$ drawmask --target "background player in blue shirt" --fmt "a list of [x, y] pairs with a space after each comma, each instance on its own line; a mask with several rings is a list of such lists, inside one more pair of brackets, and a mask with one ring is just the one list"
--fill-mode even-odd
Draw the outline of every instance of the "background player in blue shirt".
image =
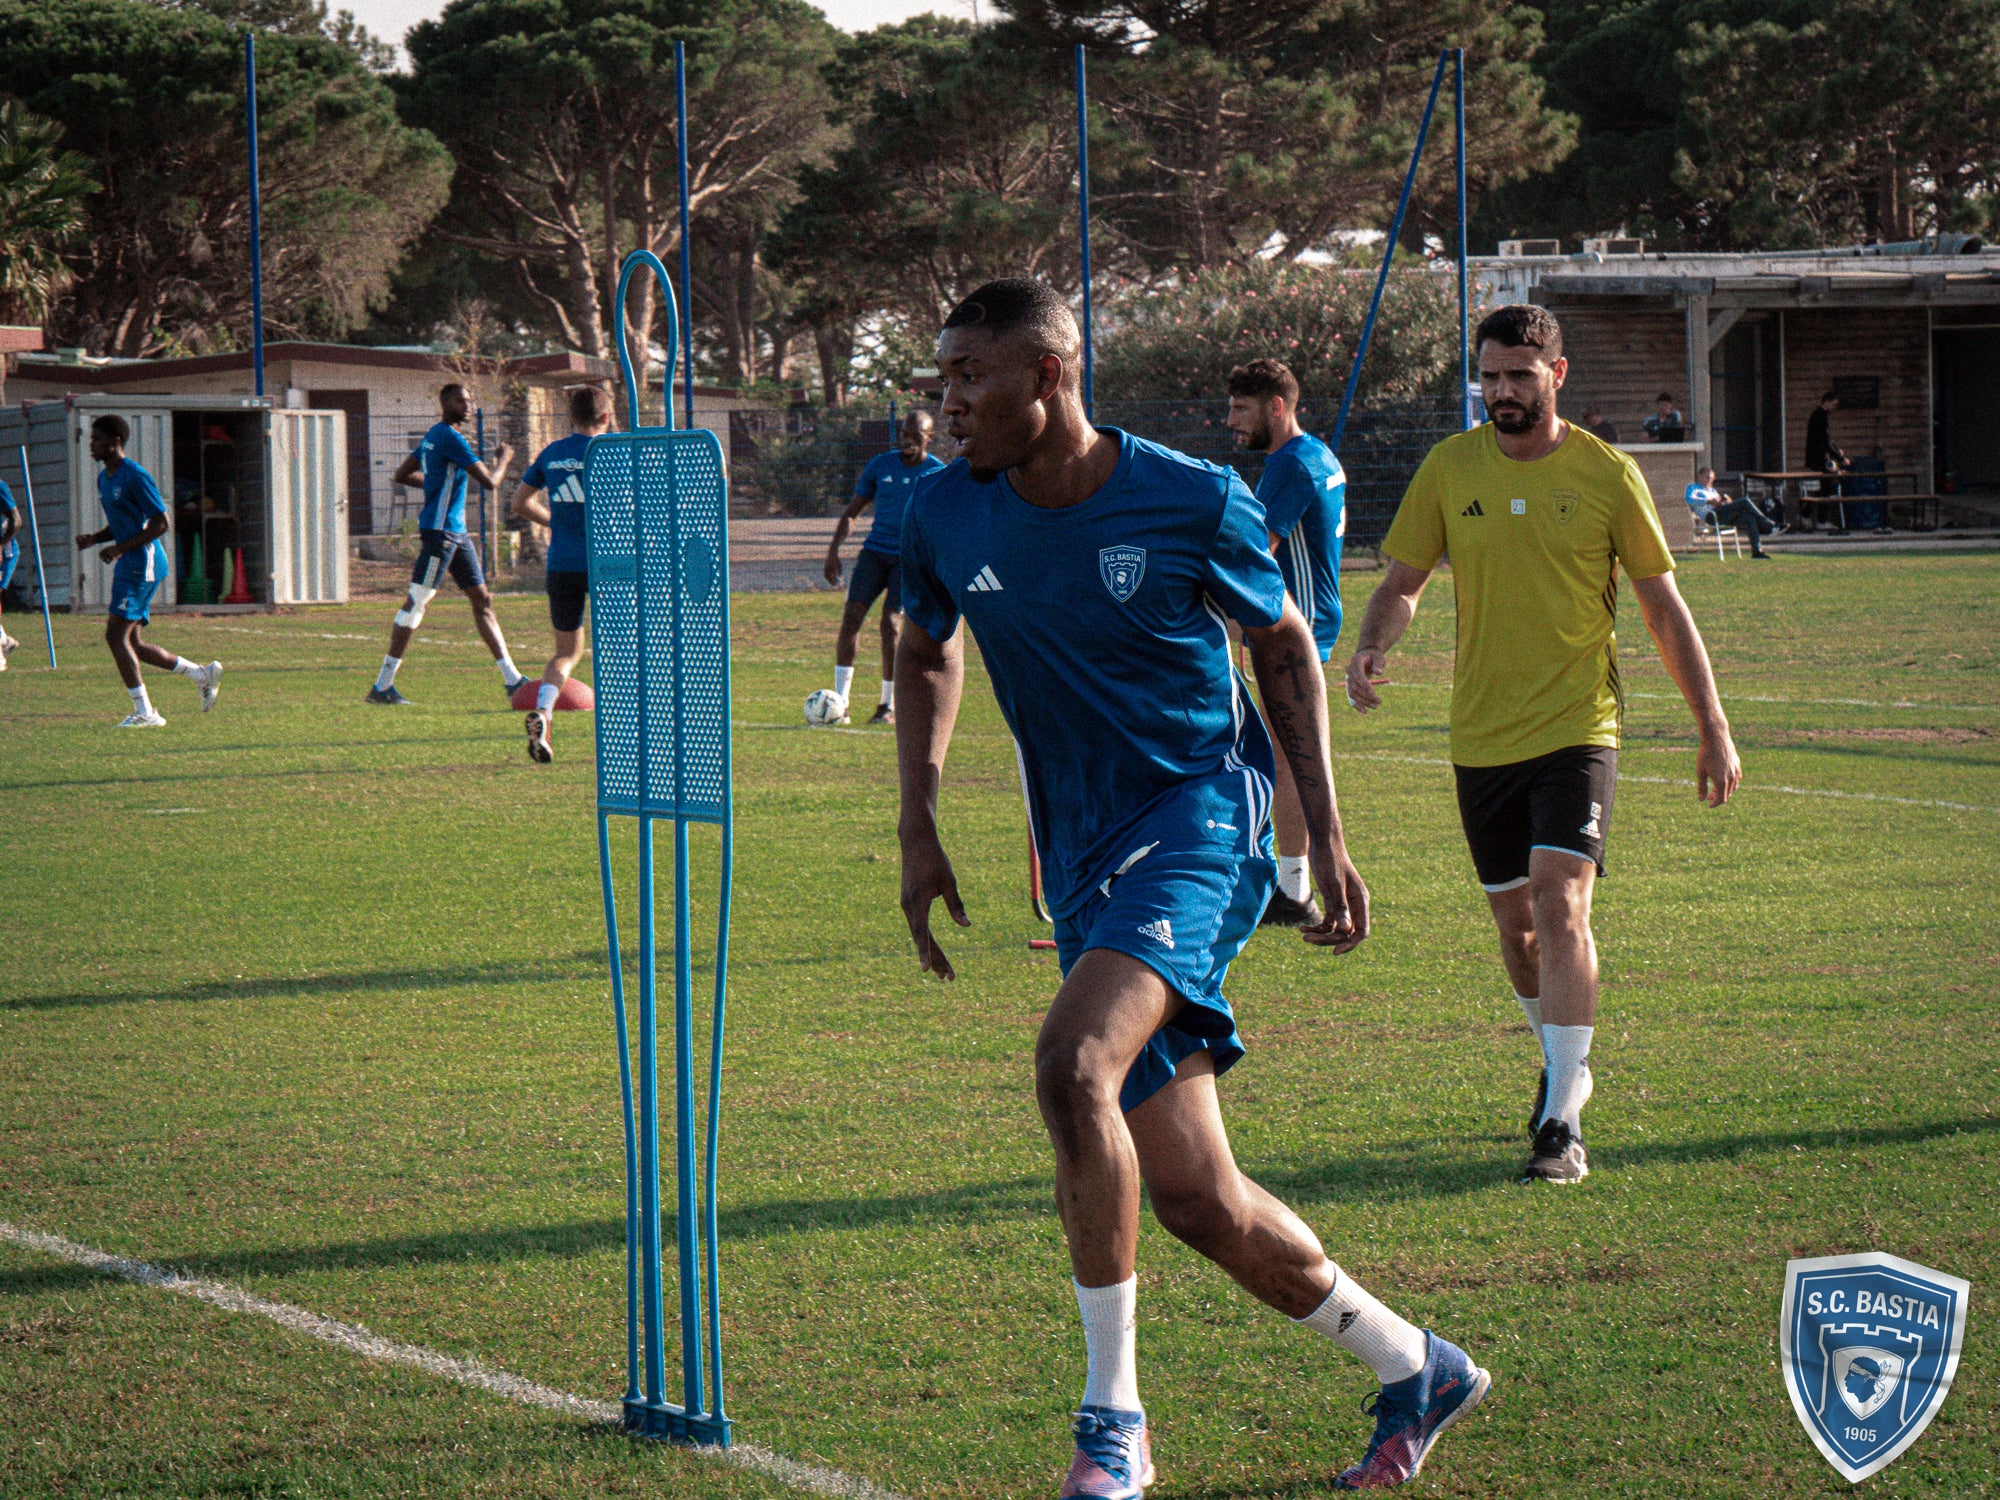
[[600, 387], [586, 385], [570, 392], [571, 434], [545, 447], [524, 473], [512, 503], [516, 512], [550, 528], [550, 538], [545, 563], [546, 588], [555, 645], [538, 688], [536, 708], [525, 716], [529, 758], [545, 765], [554, 759], [549, 737], [553, 707], [581, 655], [581, 625], [588, 596], [588, 570], [585, 495], [582, 474], [590, 439], [609, 430], [614, 410], [609, 394]]
[[1222, 978], [1264, 909], [1273, 874], [1266, 829], [1273, 745], [1231, 665], [1226, 616], [1239, 624], [1312, 829], [1312, 859], [1331, 912], [1304, 940], [1345, 953], [1367, 936], [1367, 893], [1345, 851], [1328, 753], [1325, 686], [1311, 629], [1286, 595], [1257, 503], [1234, 473], [1088, 422], [1080, 397], [1077, 326], [1061, 296], [1037, 280], [1005, 280], [982, 287], [950, 314], [939, 342], [944, 417], [961, 457], [918, 490], [902, 538], [905, 621], [899, 649], [902, 903], [923, 968], [950, 979], [954, 972], [929, 927], [934, 901], [969, 926], [938, 831], [937, 796], [964, 679], [962, 619], [977, 637], [987, 674], [1021, 750], [1064, 978], [1036, 1042], [1036, 1092], [1056, 1156], [1057, 1196], [1085, 1330], [1089, 1372], [1062, 1494], [1137, 1500], [1154, 1475], [1135, 1369], [1136, 1245], [1142, 1183], [1162, 1224], [1266, 1302], [1369, 1362], [1384, 1383], [1370, 1452], [1341, 1481], [1374, 1487], [1411, 1477], [1440, 1430], [1483, 1397], [1489, 1379], [1457, 1348], [1392, 1314], [1329, 1260], [1311, 1228], [1236, 1168], [1217, 1105], [1215, 1077], [1242, 1054]]
[[[21, 521], [11, 490], [4, 481], [0, 479], [0, 593], [10, 586], [18, 562], [19, 552], [18, 537]], [[5, 631], [4, 621], [0, 621], [0, 671], [5, 671], [8, 656], [19, 647], [19, 642]], [[0, 601], [0, 612], [4, 612], [4, 603]]]
[[913, 411], [900, 426], [897, 447], [870, 459], [857, 480], [854, 498], [839, 518], [822, 571], [828, 582], [837, 586], [841, 577], [839, 551], [856, 516], [872, 504], [874, 520], [857, 559], [836, 642], [835, 692], [843, 702], [843, 711], [832, 723], [848, 723], [845, 705], [851, 684], [859, 631], [876, 597], [884, 597], [880, 624], [882, 673], [881, 694], [870, 724], [894, 722], [894, 668], [901, 597], [899, 566], [901, 527], [917, 481], [945, 466], [927, 452], [934, 421], [928, 411]]
[[[1297, 418], [1300, 389], [1294, 374], [1279, 360], [1264, 357], [1230, 372], [1228, 423], [1242, 447], [1268, 455], [1255, 493], [1265, 513], [1271, 549], [1284, 575], [1287, 591], [1311, 626], [1322, 664], [1329, 659], [1343, 623], [1338, 578], [1345, 527], [1345, 476], [1336, 457], [1323, 441], [1302, 429]], [[1262, 919], [1265, 924], [1315, 925], [1322, 916], [1311, 895], [1308, 823], [1282, 757], [1278, 763], [1272, 817], [1278, 852], [1278, 886]]]
[[470, 417], [470, 398], [462, 383], [444, 385], [439, 392], [441, 416], [394, 475], [393, 483], [409, 486], [421, 482], [426, 500], [419, 519], [420, 548], [403, 608], [395, 615], [388, 653], [366, 699], [368, 703], [399, 706], [408, 702], [393, 683], [415, 630], [448, 571], [468, 598], [479, 634], [492, 652], [509, 694], [523, 679], [508, 653], [481, 567], [478, 547], [465, 531], [467, 477], [495, 492], [514, 454], [509, 444], [499, 443], [491, 469], [479, 458], [458, 430]]
[[103, 530], [75, 537], [79, 552], [106, 543], [99, 558], [114, 567], [105, 639], [133, 708], [118, 728], [161, 728], [166, 721], [151, 704], [140, 670], [141, 662], [168, 669], [193, 681], [200, 690], [203, 711], [211, 710], [219, 692], [222, 664], [217, 660], [202, 666], [142, 639], [141, 627], [150, 620], [150, 603], [159, 584], [169, 576], [168, 555], [161, 540], [170, 529], [167, 509], [151, 474], [123, 456], [130, 429], [124, 418], [106, 414], [92, 421], [90, 455], [103, 466], [96, 483], [107, 525]]

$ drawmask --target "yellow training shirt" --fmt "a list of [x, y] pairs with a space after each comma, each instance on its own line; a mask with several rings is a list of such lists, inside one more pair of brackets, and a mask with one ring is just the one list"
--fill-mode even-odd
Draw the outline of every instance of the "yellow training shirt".
[[1489, 423], [1436, 444], [1414, 476], [1382, 547], [1386, 555], [1427, 572], [1449, 553], [1457, 604], [1457, 653], [1451, 705], [1451, 756], [1466, 767], [1514, 764], [1574, 745], [1618, 746], [1623, 711], [1614, 632], [1618, 564], [1637, 580], [1669, 573], [1674, 567], [1648, 487], [1633, 459], [1572, 424], [1554, 453], [1529, 463], [1506, 458]]

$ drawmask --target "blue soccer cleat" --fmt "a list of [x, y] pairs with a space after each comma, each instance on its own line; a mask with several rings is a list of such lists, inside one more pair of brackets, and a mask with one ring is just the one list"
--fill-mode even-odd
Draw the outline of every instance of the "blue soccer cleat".
[[1336, 1477], [1336, 1487], [1343, 1490], [1384, 1489], [1415, 1479], [1434, 1443], [1447, 1427], [1478, 1405], [1491, 1387], [1490, 1373], [1474, 1365], [1464, 1351], [1426, 1330], [1427, 1356], [1425, 1365], [1416, 1375], [1381, 1388], [1364, 1408], [1376, 1417], [1376, 1428], [1365, 1458]]
[[370, 688], [365, 700], [369, 704], [393, 706], [409, 706], [410, 700], [403, 696], [397, 688], [392, 685], [389, 689]]
[[1074, 1428], [1075, 1454], [1057, 1495], [1059, 1500], [1069, 1497], [1088, 1497], [1092, 1500], [1142, 1500], [1144, 1488], [1154, 1482], [1155, 1476], [1144, 1414], [1097, 1406], [1084, 1406], [1077, 1414]]

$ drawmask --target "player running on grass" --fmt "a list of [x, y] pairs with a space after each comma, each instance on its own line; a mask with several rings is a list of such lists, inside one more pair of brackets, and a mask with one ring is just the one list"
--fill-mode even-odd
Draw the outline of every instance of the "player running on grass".
[[588, 595], [586, 508], [582, 474], [589, 441], [611, 429], [613, 401], [604, 389], [586, 385], [570, 392], [571, 434], [545, 447], [525, 472], [512, 502], [515, 512], [549, 528], [550, 536], [545, 565], [546, 587], [556, 650], [547, 663], [538, 690], [536, 707], [525, 716], [529, 758], [545, 765], [554, 759], [549, 737], [554, 706], [581, 655], [581, 626]]
[[[20, 515], [9, 486], [0, 479], [0, 593], [10, 585], [18, 563], [19, 553], [18, 534], [21, 522]], [[5, 630], [4, 620], [0, 620], [0, 672], [7, 668], [7, 658], [21, 644]]]
[[159, 583], [169, 575], [168, 556], [161, 540], [169, 529], [168, 513], [152, 475], [123, 455], [130, 428], [123, 418], [106, 414], [93, 420], [89, 444], [91, 456], [103, 466], [96, 482], [107, 526], [98, 532], [75, 537], [79, 552], [105, 543], [100, 559], [114, 566], [105, 640], [131, 700], [133, 712], [117, 726], [132, 729], [162, 727], [166, 721], [151, 704], [140, 670], [142, 662], [183, 675], [199, 688], [203, 712], [212, 709], [217, 698], [223, 667], [218, 660], [202, 666], [142, 639], [141, 627], [149, 621], [151, 602]]
[[918, 479], [942, 469], [945, 465], [927, 452], [934, 421], [927, 411], [913, 411], [900, 426], [897, 447], [870, 460], [857, 480], [854, 498], [839, 518], [822, 570], [828, 582], [837, 586], [841, 577], [839, 550], [860, 511], [872, 504], [876, 514], [857, 558], [836, 642], [835, 692], [844, 708], [833, 724], [850, 722], [845, 709], [853, 674], [859, 631], [877, 595], [884, 597], [880, 623], [882, 672], [880, 699], [870, 724], [894, 723], [894, 670], [901, 591], [899, 575], [900, 537], [904, 516]]
[[1325, 687], [1310, 627], [1288, 601], [1256, 501], [1233, 473], [1089, 422], [1079, 394], [1077, 326], [1060, 296], [1040, 281], [1002, 280], [978, 289], [948, 317], [939, 344], [944, 416], [961, 456], [917, 494], [903, 534], [904, 626], [899, 647], [902, 901], [923, 968], [949, 980], [954, 971], [929, 928], [934, 901], [969, 926], [938, 831], [937, 795], [964, 679], [963, 619], [972, 628], [1001, 708], [1020, 744], [1064, 978], [1037, 1040], [1036, 1091], [1056, 1156], [1057, 1193], [1085, 1332], [1089, 1376], [1075, 1424], [1076, 1453], [1059, 1494], [1137, 1499], [1154, 1474], [1135, 1366], [1136, 1242], [1142, 1185], [1162, 1224], [1268, 1304], [1368, 1362], [1383, 1383], [1368, 1454], [1338, 1478], [1343, 1488], [1384, 1488], [1414, 1475], [1440, 1431], [1482, 1399], [1490, 1380], [1461, 1350], [1390, 1312], [1329, 1260], [1310, 1227], [1236, 1168], [1216, 1100], [1215, 1077], [1243, 1055], [1221, 981], [1267, 902], [1274, 872], [1264, 822], [1271, 792], [1272, 743], [1231, 666], [1225, 615], [1240, 624], [1305, 809], [1328, 916], [1303, 939], [1342, 954], [1368, 935], [1367, 893], [1345, 850], [1328, 755]]
[[1602, 874], [1622, 720], [1615, 625], [1618, 568], [1625, 568], [1663, 662], [1695, 715], [1700, 741], [1696, 762], [1698, 796], [1718, 807], [1735, 791], [1742, 773], [1701, 637], [1674, 583], [1673, 565], [1646, 482], [1631, 458], [1556, 416], [1556, 400], [1567, 374], [1559, 324], [1544, 307], [1503, 306], [1480, 323], [1475, 342], [1489, 423], [1442, 441], [1415, 474], [1383, 545], [1388, 569], [1368, 605], [1346, 677], [1349, 700], [1362, 713], [1378, 707], [1388, 652], [1406, 630], [1436, 564], [1449, 553], [1457, 617], [1457, 650], [1451, 703], [1451, 747], [1460, 813], [1479, 881], [1487, 894], [1516, 998], [1541, 1044], [1544, 1074], [1530, 1121], [1529, 1179], [1572, 1184], [1588, 1174], [1579, 1115], [1593, 1088], [1588, 1059], [1598, 1002], [1598, 970], [1589, 911], [1595, 878]]
[[394, 475], [393, 482], [402, 485], [422, 484], [425, 501], [419, 520], [420, 548], [405, 603], [394, 617], [389, 650], [365, 701], [373, 704], [401, 706], [409, 702], [394, 685], [398, 669], [428, 605], [448, 572], [470, 601], [477, 630], [493, 654], [509, 694], [524, 679], [508, 653], [481, 567], [478, 548], [464, 529], [468, 476], [495, 492], [514, 452], [506, 443], [499, 443], [492, 468], [479, 459], [458, 430], [471, 416], [467, 387], [453, 382], [439, 391], [441, 416]]
[[[1300, 427], [1297, 416], [1300, 387], [1292, 371], [1277, 359], [1260, 358], [1230, 372], [1228, 423], [1241, 446], [1268, 455], [1255, 494], [1264, 511], [1271, 549], [1284, 575], [1287, 593], [1312, 629], [1322, 665], [1329, 659], [1343, 623], [1338, 574], [1345, 528], [1345, 474], [1329, 446]], [[1324, 919], [1311, 891], [1308, 826], [1284, 756], [1277, 757], [1272, 819], [1278, 854], [1277, 884], [1260, 922], [1267, 925], [1311, 926]]]

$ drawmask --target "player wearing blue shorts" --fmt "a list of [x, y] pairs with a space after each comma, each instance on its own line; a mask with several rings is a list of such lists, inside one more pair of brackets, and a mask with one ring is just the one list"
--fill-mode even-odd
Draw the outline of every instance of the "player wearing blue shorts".
[[[0, 594], [10, 585], [16, 569], [19, 555], [18, 534], [20, 526], [20, 515], [10, 488], [0, 479]], [[19, 642], [6, 632], [4, 622], [0, 622], [0, 672], [6, 669], [8, 656], [19, 647]], [[0, 602], [0, 611], [4, 611], [4, 604]]]
[[403, 608], [394, 617], [389, 650], [365, 701], [399, 707], [409, 702], [395, 686], [395, 677], [415, 631], [448, 572], [472, 604], [476, 628], [496, 659], [508, 694], [524, 679], [508, 653], [481, 568], [477, 545], [464, 530], [468, 477], [495, 492], [514, 454], [509, 444], [499, 443], [492, 468], [481, 460], [458, 430], [470, 418], [470, 398], [464, 385], [452, 383], [439, 391], [441, 416], [393, 476], [393, 483], [408, 486], [422, 483], [425, 501], [419, 520], [420, 548]]
[[1215, 1078], [1243, 1054], [1222, 982], [1269, 896], [1272, 742], [1231, 665], [1227, 618], [1239, 624], [1312, 829], [1311, 858], [1330, 912], [1303, 940], [1341, 954], [1367, 936], [1367, 893], [1345, 850], [1328, 753], [1325, 686], [1311, 629], [1287, 596], [1255, 499], [1233, 473], [1089, 422], [1079, 394], [1078, 329], [1062, 297], [1037, 280], [1004, 280], [982, 287], [953, 310], [938, 343], [945, 420], [961, 456], [917, 491], [902, 540], [905, 623], [899, 643], [902, 903], [923, 968], [949, 980], [954, 972], [929, 926], [934, 901], [969, 925], [938, 830], [937, 795], [964, 679], [964, 620], [1021, 750], [1063, 977], [1036, 1044], [1036, 1093], [1056, 1156], [1056, 1188], [1085, 1334], [1089, 1370], [1062, 1495], [1137, 1499], [1154, 1474], [1135, 1366], [1136, 1245], [1142, 1185], [1163, 1225], [1267, 1303], [1370, 1363], [1383, 1383], [1368, 1455], [1338, 1478], [1344, 1488], [1379, 1488], [1412, 1477], [1440, 1431], [1482, 1398], [1490, 1380], [1458, 1348], [1393, 1314], [1329, 1260], [1311, 1228], [1236, 1168], [1217, 1104]]
[[583, 469], [590, 440], [610, 429], [614, 409], [609, 394], [598, 386], [573, 389], [569, 398], [573, 433], [545, 447], [524, 473], [512, 503], [516, 512], [549, 528], [550, 536], [545, 562], [545, 578], [556, 651], [547, 663], [538, 690], [536, 707], [525, 716], [529, 758], [545, 765], [554, 759], [549, 736], [554, 707], [581, 654], [581, 625], [588, 596], [588, 567]]
[[104, 414], [92, 422], [89, 445], [91, 456], [103, 466], [96, 483], [107, 526], [100, 531], [75, 537], [79, 552], [106, 543], [99, 557], [114, 568], [105, 640], [132, 703], [132, 713], [117, 726], [132, 729], [162, 727], [166, 721], [151, 704], [140, 670], [142, 662], [172, 671], [193, 681], [200, 691], [202, 710], [211, 710], [219, 693], [222, 664], [215, 660], [203, 666], [141, 639], [156, 589], [169, 575], [168, 555], [161, 540], [169, 530], [169, 514], [152, 475], [123, 455], [130, 428], [122, 417]]
[[[1301, 428], [1297, 417], [1300, 387], [1292, 371], [1277, 359], [1260, 358], [1230, 372], [1228, 424], [1242, 447], [1268, 455], [1255, 494], [1264, 511], [1270, 546], [1284, 576], [1287, 592], [1311, 627], [1322, 664], [1329, 660], [1343, 623], [1338, 575], [1345, 528], [1345, 474], [1329, 446]], [[1309, 827], [1283, 757], [1278, 761], [1271, 817], [1278, 851], [1277, 885], [1261, 921], [1268, 925], [1310, 926], [1323, 916], [1313, 901], [1308, 863]]]
[[901, 599], [900, 542], [903, 519], [918, 481], [945, 466], [927, 451], [934, 420], [927, 411], [913, 411], [900, 426], [897, 447], [870, 460], [857, 479], [854, 497], [839, 519], [822, 569], [829, 585], [841, 582], [839, 551], [855, 518], [867, 507], [874, 506], [874, 519], [856, 561], [836, 642], [835, 692], [844, 706], [832, 723], [847, 724], [846, 704], [853, 674], [859, 631], [876, 597], [884, 599], [880, 623], [882, 674], [880, 699], [870, 724], [894, 724], [894, 666]]

